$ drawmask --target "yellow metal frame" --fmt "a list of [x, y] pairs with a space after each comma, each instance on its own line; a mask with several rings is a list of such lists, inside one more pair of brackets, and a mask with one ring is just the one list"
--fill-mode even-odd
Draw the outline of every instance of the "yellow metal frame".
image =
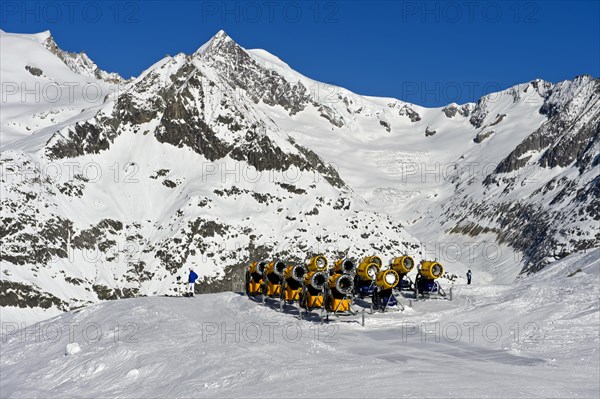
[[279, 284], [274, 284], [269, 281], [267, 281], [267, 288], [266, 295], [270, 297], [272, 297], [280, 295], [281, 291], [281, 285]]
[[352, 301], [350, 298], [338, 298], [330, 297], [330, 307], [329, 311], [336, 312], [346, 312], [351, 311]]
[[289, 302], [298, 301], [302, 292], [302, 288], [295, 289], [291, 289], [291, 288], [287, 286], [284, 290], [284, 299]]
[[306, 296], [306, 304], [307, 308], [319, 308], [323, 307], [324, 301], [324, 299], [322, 295], [311, 295], [307, 291]]
[[259, 282], [255, 282], [252, 280], [249, 281], [248, 293], [252, 295], [261, 293], [261, 287], [263, 282], [261, 279]]

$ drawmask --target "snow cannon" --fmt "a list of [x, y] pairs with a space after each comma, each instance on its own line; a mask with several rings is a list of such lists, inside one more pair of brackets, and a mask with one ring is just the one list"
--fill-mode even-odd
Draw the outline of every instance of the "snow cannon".
[[280, 260], [275, 260], [277, 261], [272, 261], [266, 265], [264, 272], [265, 280], [262, 287], [263, 289], [262, 293], [268, 297], [272, 297], [279, 296], [281, 292], [281, 285], [283, 278], [284, 273], [286, 266], [284, 262]]
[[329, 277], [328, 284], [329, 288], [327, 302], [327, 310], [334, 313], [345, 312], [351, 312], [352, 300], [352, 296], [354, 285], [354, 278], [349, 274], [345, 274], [337, 273]]
[[443, 267], [438, 261], [421, 261], [415, 284], [415, 297], [418, 297], [419, 293], [422, 297], [427, 296], [429, 297], [433, 295], [445, 296], [446, 294], [436, 280], [443, 275], [444, 271]]
[[415, 264], [414, 259], [407, 255], [397, 257], [392, 260], [390, 267], [400, 275], [406, 274], [410, 272], [414, 268]]
[[298, 265], [291, 265], [286, 267], [283, 274], [283, 278], [281, 294], [281, 300], [287, 303], [291, 303], [295, 301], [299, 301], [302, 290], [302, 284], [306, 275], [306, 271], [305, 267]]
[[302, 307], [308, 310], [315, 308], [323, 307], [324, 303], [324, 292], [328, 281], [328, 277], [326, 273], [322, 271], [310, 271], [305, 274], [303, 284], [301, 299], [300, 303]]
[[259, 261], [251, 262], [246, 272], [246, 294], [249, 296], [253, 296], [257, 295], [261, 293], [261, 286], [263, 283], [263, 278], [265, 269], [267, 262], [261, 260]]
[[358, 267], [355, 277], [355, 283], [354, 285], [356, 293], [361, 299], [365, 297], [373, 294], [375, 287], [374, 283], [381, 267], [381, 265], [377, 263], [369, 263], [361, 262]]
[[393, 290], [400, 282], [400, 276], [395, 270], [391, 269], [383, 270], [378, 272], [375, 282], [377, 286], [372, 295], [372, 301], [375, 309], [379, 309], [383, 311], [388, 307], [397, 305], [397, 300], [393, 294]]
[[365, 257], [360, 263], [360, 265], [367, 265], [373, 263], [377, 264], [379, 267], [380, 268], [381, 268], [383, 264], [382, 259], [378, 256], [368, 256], [370, 257]]
[[398, 273], [400, 281], [396, 288], [400, 290], [414, 290], [414, 285], [410, 278], [406, 275], [414, 269], [415, 263], [413, 258], [407, 255], [404, 255], [393, 259], [390, 264], [390, 268]]
[[441, 277], [444, 271], [443, 266], [439, 263], [435, 261], [423, 261], [419, 270], [419, 274], [424, 278], [433, 280]]
[[335, 274], [352, 274], [356, 271], [356, 266], [354, 262], [350, 259], [340, 259], [335, 262], [333, 270]]
[[326, 269], [327, 269], [328, 263], [327, 258], [323, 255], [315, 255], [309, 262], [307, 266], [308, 271], [322, 271]]

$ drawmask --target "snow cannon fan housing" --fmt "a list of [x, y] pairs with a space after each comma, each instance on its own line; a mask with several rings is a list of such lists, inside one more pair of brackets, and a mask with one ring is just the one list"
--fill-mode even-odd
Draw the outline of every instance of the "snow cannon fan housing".
[[405, 255], [406, 256], [397, 257], [393, 259], [390, 266], [392, 270], [396, 271], [400, 275], [409, 273], [413, 269], [415, 265], [414, 259], [412, 257]]
[[389, 269], [387, 270], [383, 270], [379, 271], [376, 278], [376, 282], [377, 286], [384, 290], [388, 290], [396, 287], [400, 280], [399, 274], [393, 269]]
[[380, 265], [376, 263], [366, 263], [362, 262], [357, 269], [357, 277], [362, 280], [366, 281], [370, 281], [375, 280], [380, 269]]
[[286, 267], [283, 274], [283, 278], [288, 282], [292, 281], [301, 282], [303, 281], [306, 273], [306, 269], [302, 266], [298, 265], [291, 265], [287, 267]]
[[274, 284], [279, 284], [283, 276], [286, 266], [284, 262], [280, 260], [269, 262], [265, 269], [264, 273], [269, 281]]
[[322, 271], [328, 268], [328, 262], [327, 258], [323, 255], [317, 255], [310, 259], [310, 260], [307, 266], [307, 269], [312, 272], [313, 271]]
[[301, 295], [302, 287], [302, 283], [304, 279], [306, 273], [306, 269], [302, 266], [298, 265], [288, 265], [284, 271], [283, 279], [285, 288], [283, 294], [283, 298], [288, 302], [293, 302], [299, 300]]
[[331, 290], [336, 292], [342, 295], [347, 295], [353, 292], [354, 284], [353, 277], [348, 274], [335, 274], [329, 278], [329, 286]]
[[340, 259], [335, 262], [334, 268], [334, 272], [338, 274], [351, 274], [355, 272], [356, 270], [356, 264], [350, 259]]
[[249, 272], [252, 274], [262, 275], [266, 266], [266, 262], [262, 261], [254, 261], [256, 262], [251, 262], [249, 266], [248, 267]]
[[419, 268], [419, 273], [423, 278], [431, 280], [436, 279], [442, 276], [444, 272], [443, 266], [439, 262], [435, 261], [422, 261], [420, 270]]
[[321, 271], [311, 271], [306, 274], [304, 278], [304, 282], [306, 286], [313, 289], [317, 291], [321, 291], [325, 286], [328, 280], [327, 274]]
[[267, 263], [267, 262], [261, 260], [261, 261], [252, 262], [249, 266], [249, 272], [251, 275], [262, 276], [264, 273]]
[[368, 256], [370, 257], [365, 257], [360, 263], [360, 265], [367, 265], [373, 263], [374, 263], [380, 268], [381, 268], [383, 264], [382, 259], [378, 256]]

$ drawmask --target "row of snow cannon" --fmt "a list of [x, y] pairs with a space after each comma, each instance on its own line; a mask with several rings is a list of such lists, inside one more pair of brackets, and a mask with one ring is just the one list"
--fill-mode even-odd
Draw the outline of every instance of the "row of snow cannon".
[[363, 298], [371, 296], [374, 309], [383, 311], [388, 307], [398, 305], [393, 291], [413, 291], [415, 296], [442, 293], [441, 288], [435, 280], [443, 275], [444, 268], [438, 261], [421, 261], [414, 284], [407, 275], [415, 268], [414, 259], [407, 255], [393, 258], [388, 267], [383, 267], [382, 259], [378, 256], [365, 257], [357, 265], [352, 259], [339, 259], [330, 266], [326, 256], [316, 255], [304, 265], [288, 265], [283, 260], [263, 261], [256, 261], [249, 264], [246, 274], [246, 294], [250, 297], [261, 296], [263, 301], [267, 298], [279, 298], [282, 309], [287, 305], [295, 302], [307, 312], [319, 308], [335, 314], [352, 314], [352, 304], [355, 297]]

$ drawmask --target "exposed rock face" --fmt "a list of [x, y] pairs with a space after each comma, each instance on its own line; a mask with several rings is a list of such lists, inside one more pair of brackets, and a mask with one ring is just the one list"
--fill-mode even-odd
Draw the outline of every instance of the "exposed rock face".
[[484, 132], [479, 132], [473, 140], [474, 142], [478, 144], [482, 142], [490, 137], [494, 134], [494, 131], [492, 130]]
[[380, 125], [384, 127], [389, 134], [391, 132], [391, 128], [390, 124], [386, 121], [382, 120], [379, 121]]
[[43, 72], [40, 68], [35, 67], [27, 65], [25, 68], [28, 72], [29, 72], [34, 76], [38, 76], [36, 77], [42, 76]]
[[435, 130], [431, 129], [428, 127], [426, 127], [425, 134], [426, 137], [429, 137], [434, 135], [438, 132]]
[[[454, 233], [465, 234], [473, 223], [488, 226], [497, 226], [490, 231], [497, 235], [499, 243], [506, 243], [523, 254], [524, 272], [534, 272], [541, 269], [554, 260], [560, 259], [575, 251], [598, 246], [600, 242], [600, 234], [593, 226], [597, 226], [600, 197], [592, 195], [598, 191], [598, 178], [589, 179], [582, 176], [594, 176], [593, 168], [598, 168], [597, 160], [600, 149], [600, 79], [584, 76], [552, 86], [538, 81], [531, 83], [526, 89], [538, 90], [545, 98], [539, 112], [548, 116], [548, 120], [523, 140], [483, 181], [482, 191], [483, 201], [463, 200], [460, 205], [464, 210], [453, 216], [459, 223], [450, 230]], [[476, 118], [476, 125], [482, 125], [482, 131], [473, 139], [476, 143], [490, 138], [492, 132], [483, 129], [501, 124], [506, 116], [500, 113], [488, 124], [483, 127], [483, 119]], [[520, 189], [531, 185], [537, 188], [518, 201], [508, 199]], [[473, 115], [484, 115], [484, 107], [480, 107]], [[556, 177], [546, 180], [547, 175]], [[456, 204], [445, 207], [453, 208]]]
[[463, 117], [465, 117], [469, 116], [474, 106], [473, 104], [466, 104], [462, 106], [453, 103], [443, 108], [442, 111], [448, 118], [454, 118], [457, 114]]
[[58, 47], [52, 36], [49, 36], [44, 43], [45, 47], [54, 54], [58, 56], [73, 72], [92, 77], [112, 83], [118, 84], [126, 82], [118, 73], [109, 73], [102, 70], [83, 52], [81, 53], [75, 53], [64, 51]]
[[537, 162], [540, 166], [553, 168], [558, 166], [563, 167], [568, 165], [575, 161], [585, 170], [590, 167], [593, 156], [593, 151], [598, 141], [598, 135], [600, 131], [600, 79], [593, 79], [587, 75], [578, 78], [571, 82], [562, 82], [551, 90], [539, 112], [549, 116], [548, 121], [516, 147], [514, 151], [497, 166], [496, 173], [507, 173], [517, 170], [525, 165], [533, 157], [526, 154], [543, 152]]
[[398, 114], [401, 116], [407, 116], [410, 120], [412, 122], [417, 122], [421, 120], [421, 118], [419, 114], [407, 105], [405, 105], [400, 109]]

